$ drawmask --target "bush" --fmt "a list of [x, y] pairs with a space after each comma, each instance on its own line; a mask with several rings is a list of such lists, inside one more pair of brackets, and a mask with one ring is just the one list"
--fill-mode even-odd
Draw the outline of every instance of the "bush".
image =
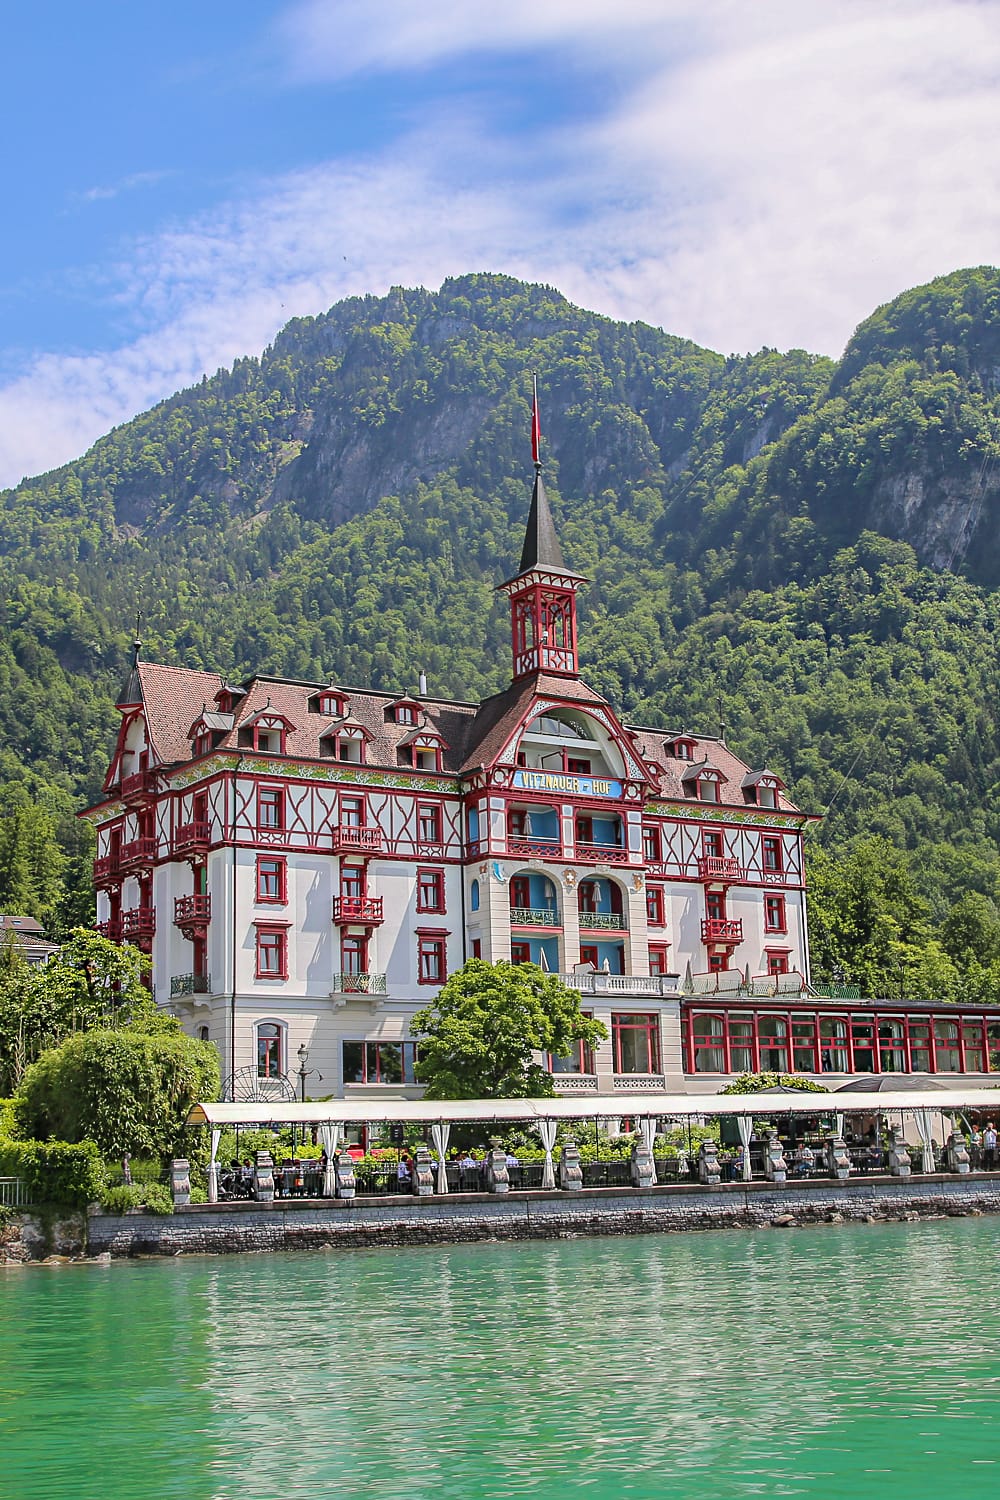
[[122, 1214], [132, 1208], [144, 1208], [157, 1215], [168, 1215], [174, 1213], [174, 1208], [170, 1189], [163, 1184], [153, 1183], [151, 1184], [124, 1184], [105, 1189], [101, 1201], [106, 1211], [112, 1214]]
[[104, 1167], [96, 1145], [91, 1141], [72, 1143], [56, 1141], [18, 1140], [1, 1139], [0, 1144], [0, 1175], [19, 1177], [24, 1181], [31, 1202], [50, 1202], [79, 1207], [100, 1199], [105, 1187]]

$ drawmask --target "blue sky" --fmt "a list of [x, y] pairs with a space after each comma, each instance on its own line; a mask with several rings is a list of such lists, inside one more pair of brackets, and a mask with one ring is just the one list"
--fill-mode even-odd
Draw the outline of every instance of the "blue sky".
[[111, 426], [243, 353], [259, 351], [290, 316], [321, 311], [340, 297], [487, 268], [553, 283], [575, 301], [617, 317], [642, 318], [726, 352], [770, 345], [837, 354], [859, 319], [904, 288], [957, 267], [1000, 259], [1000, 16], [996, 0], [572, 0], [247, 0], [97, 1], [89, 6], [47, 0], [5, 11], [5, 84], [0, 96], [6, 216], [0, 243], [0, 484], [77, 455]]

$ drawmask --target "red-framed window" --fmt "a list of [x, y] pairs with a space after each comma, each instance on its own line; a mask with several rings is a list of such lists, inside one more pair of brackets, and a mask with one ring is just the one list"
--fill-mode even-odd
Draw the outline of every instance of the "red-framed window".
[[482, 941], [479, 937], [471, 940], [471, 957], [475, 959], [482, 959]]
[[782, 874], [784, 869], [782, 840], [779, 836], [769, 835], [762, 835], [761, 844], [762, 870], [766, 874]]
[[257, 794], [258, 808], [258, 827], [267, 830], [283, 830], [285, 826], [285, 805], [284, 790], [280, 788], [260, 787]]
[[442, 767], [442, 747], [439, 741], [430, 737], [425, 740], [416, 740], [409, 746], [404, 748], [407, 763], [414, 768], [429, 771], [440, 771]]
[[366, 936], [346, 934], [341, 938], [341, 957], [342, 973], [347, 974], [362, 974], [367, 973], [368, 950], [368, 941]]
[[695, 753], [695, 742], [690, 740], [681, 739], [666, 745], [667, 752], [676, 758], [686, 761], [692, 761]]
[[691, 1046], [693, 1057], [693, 1070], [697, 1073], [724, 1073], [728, 1071], [726, 1051], [726, 1018], [724, 1013], [697, 1013], [690, 1020]]
[[212, 742], [212, 735], [211, 731], [204, 727], [200, 726], [194, 740], [193, 747], [193, 756], [196, 757], [209, 753], [213, 747]]
[[358, 899], [364, 898], [367, 893], [367, 885], [366, 870], [364, 866], [342, 864], [340, 878], [340, 893], [343, 898]]
[[530, 895], [530, 884], [529, 877], [525, 875], [517, 875], [511, 878], [510, 889], [510, 902], [512, 909], [529, 909], [531, 904]]
[[782, 950], [766, 950], [767, 973], [771, 975], [781, 975], [789, 972], [789, 956], [787, 952]]
[[422, 984], [441, 984], [445, 981], [447, 960], [446, 947], [446, 935], [435, 933], [423, 933], [418, 935], [418, 982]]
[[[569, 1053], [561, 1057], [551, 1053], [547, 1055], [547, 1068], [550, 1073], [556, 1075], [569, 1074], [578, 1075], [582, 1074], [591, 1075], [596, 1071], [592, 1049], [582, 1041], [578, 1041], [573, 1044]], [[591, 1013], [582, 1013], [589, 1019]]]
[[445, 879], [443, 870], [431, 868], [417, 868], [417, 895], [416, 908], [418, 912], [445, 913]]
[[525, 964], [531, 961], [530, 943], [522, 942], [512, 942], [511, 947], [511, 960], [512, 964]]
[[268, 979], [288, 979], [288, 932], [285, 926], [257, 923], [256, 928], [256, 977]]
[[578, 843], [587, 844], [593, 844], [594, 839], [593, 830], [593, 818], [588, 815], [578, 815], [575, 821], [575, 838]]
[[390, 1041], [345, 1041], [342, 1045], [343, 1079], [345, 1084], [411, 1085], [415, 1083], [415, 1066], [418, 1056], [418, 1046], [416, 1042]]
[[365, 734], [359, 730], [351, 729], [341, 729], [328, 732], [320, 740], [320, 752], [343, 763], [362, 764], [366, 763], [366, 754], [367, 740]]
[[[764, 928], [766, 932], [787, 932], [786, 904], [784, 895], [765, 895], [764, 900]], [[787, 972], [784, 970], [773, 970], [770, 972]]]
[[703, 856], [707, 858], [722, 858], [724, 854], [724, 842], [721, 830], [711, 829], [713, 830], [703, 830], [702, 837], [702, 846]]
[[439, 805], [435, 803], [419, 803], [417, 810], [417, 835], [419, 844], [441, 844], [441, 810]]
[[395, 721], [397, 725], [403, 725], [412, 726], [416, 725], [417, 719], [417, 711], [415, 705], [408, 703], [395, 704], [394, 713]]
[[708, 956], [708, 964], [710, 972], [722, 972], [728, 970], [729, 966], [729, 958], [727, 954], [721, 954], [715, 953]]
[[590, 775], [591, 771], [591, 761], [588, 759], [566, 756], [566, 770], [568, 774]]
[[659, 1017], [655, 1014], [623, 1013], [612, 1013], [612, 1039], [614, 1072], [618, 1074], [654, 1074], [660, 1072], [660, 1034]]
[[514, 808], [507, 812], [507, 830], [508, 836], [523, 838], [527, 833], [527, 810]]
[[669, 944], [657, 944], [649, 943], [649, 971], [651, 975], [663, 975], [669, 973]]
[[724, 892], [709, 890], [706, 894], [706, 917], [711, 920], [726, 920], [726, 901]]
[[320, 695], [318, 702], [318, 711], [325, 716], [333, 718], [342, 716], [345, 710], [345, 698], [337, 693], [328, 692]]
[[365, 827], [365, 800], [360, 797], [352, 797], [340, 796], [340, 821], [342, 826], [355, 827]]
[[285, 754], [286, 731], [285, 726], [277, 721], [271, 722], [266, 722], [254, 724], [252, 732], [252, 748], [260, 753]]
[[646, 885], [646, 900], [647, 922], [652, 926], [665, 926], [665, 896], [664, 887], [657, 885]]
[[258, 903], [284, 904], [287, 900], [287, 861], [285, 857], [266, 855], [258, 855], [256, 862], [256, 899]]
[[255, 1026], [256, 1038], [257, 1076], [263, 1078], [278, 1078], [286, 1071], [285, 1062], [287, 1051], [286, 1028], [282, 1022], [264, 1021]]
[[661, 859], [661, 832], [658, 827], [646, 824], [642, 828], [643, 851], [644, 861], [651, 863], [659, 863]]

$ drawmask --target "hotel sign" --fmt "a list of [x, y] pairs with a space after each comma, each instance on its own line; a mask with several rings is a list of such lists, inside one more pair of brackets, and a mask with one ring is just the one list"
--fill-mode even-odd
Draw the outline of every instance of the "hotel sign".
[[513, 785], [515, 789], [530, 791], [550, 791], [585, 797], [601, 797], [620, 800], [623, 794], [622, 783], [617, 780], [600, 778], [584, 775], [556, 773], [523, 769], [517, 769], [514, 774]]

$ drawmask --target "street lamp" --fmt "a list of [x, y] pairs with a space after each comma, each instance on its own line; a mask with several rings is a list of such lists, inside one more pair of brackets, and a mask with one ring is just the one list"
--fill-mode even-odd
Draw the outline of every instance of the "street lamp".
[[[309, 1052], [308, 1048], [303, 1042], [296, 1051], [299, 1061], [298, 1075], [300, 1082], [301, 1103], [306, 1103], [306, 1080], [308, 1076], [315, 1074], [322, 1081], [322, 1075], [316, 1070], [307, 1067]], [[303, 1120], [301, 1138], [304, 1144], [306, 1126]]]

